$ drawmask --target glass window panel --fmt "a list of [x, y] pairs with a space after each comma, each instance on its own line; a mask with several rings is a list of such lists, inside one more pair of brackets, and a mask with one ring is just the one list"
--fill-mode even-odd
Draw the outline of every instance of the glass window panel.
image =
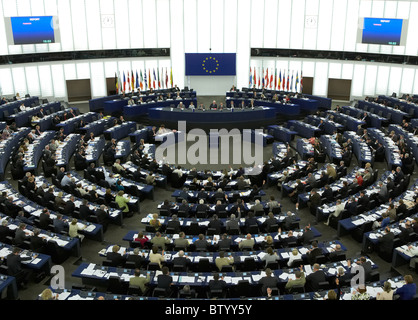
[[[5, 28], [5, 23], [0, 23], [0, 55], [7, 55], [8, 53], [8, 47]], [[0, 17], [6, 16], [3, 13], [3, 7], [0, 2]]]
[[313, 95], [323, 96], [327, 96], [328, 86], [328, 63], [326, 62], [317, 62], [315, 68], [315, 74], [313, 82]]
[[13, 85], [11, 69], [8, 67], [1, 67], [0, 70], [0, 94], [5, 95], [13, 95], [16, 93], [14, 89], [14, 85]]
[[211, 0], [211, 15], [210, 13], [211, 20], [210, 24], [211, 28], [211, 44], [212, 52], [217, 52], [221, 53], [224, 52], [223, 43], [224, 28], [223, 24], [224, 18], [224, 9], [223, 5], [224, 1], [222, 0]]
[[169, 0], [158, 0], [157, 3], [157, 15], [158, 21], [157, 25], [158, 43], [158, 47], [161, 48], [165, 48], [170, 47], [170, 36], [169, 15], [169, 11], [170, 7]]
[[144, 46], [147, 48], [157, 48], [157, 35], [156, 24], [157, 18], [156, 13], [155, 0], [147, 0], [143, 2], [143, 12], [142, 18], [143, 16], [144, 36]]
[[329, 50], [330, 48], [331, 25], [332, 19], [333, 0], [320, 0], [320, 6], [318, 18], [318, 35], [317, 50]]
[[57, 99], [66, 97], [67, 95], [66, 87], [66, 83], [64, 75], [64, 69], [63, 64], [52, 64], [51, 67], [53, 83], [54, 97], [58, 98]]
[[[197, 48], [199, 53], [204, 53], [209, 51], [211, 45], [210, 40], [210, 32], [211, 34], [210, 25], [210, 14], [208, 14], [210, 11], [210, 1], [204, 0], [197, 0], [197, 14], [198, 18], [197, 23], [197, 28], [198, 44]], [[187, 38], [187, 31], [185, 28], [185, 35]]]
[[303, 47], [303, 41], [305, 10], [305, 0], [293, 0], [292, 3], [291, 32], [290, 47], [299, 49]]
[[52, 81], [50, 65], [40, 65], [42, 66], [38, 66], [39, 75], [41, 87], [41, 95], [44, 97], [53, 97], [54, 95], [53, 85]]
[[224, 1], [225, 7], [225, 11], [224, 18], [225, 16], [224, 38], [224, 52], [229, 53], [236, 52], [237, 48], [237, 0], [228, 0]]
[[65, 79], [68, 80], [73, 80], [77, 79], [77, 76], [76, 67], [74, 63], [68, 63], [64, 64], [64, 69]]
[[275, 0], [265, 0], [264, 15], [264, 39], [263, 48], [275, 48], [277, 39], [277, 6], [278, 2]]
[[417, 93], [418, 91], [418, 68], [416, 68], [415, 71], [415, 76], [414, 80], [412, 93]]
[[341, 63], [337, 63], [331, 62], [329, 64], [329, 78], [340, 79], [341, 77]]
[[185, 47], [185, 52], [190, 53], [197, 52], [197, 42], [198, 44], [197, 33], [198, 28], [197, 21], [197, 14], [196, 10], [197, 4], [196, 0], [184, 0], [184, 4], [185, 28], [186, 35], [184, 39]]
[[[117, 61], [113, 60], [107, 60], [104, 62], [105, 72], [105, 78], [114, 77], [116, 71], [117, 74], [119, 72], [118, 65]], [[119, 75], [120, 77], [120, 72]]]
[[378, 66], [378, 71], [377, 78], [379, 79], [376, 84], [376, 93], [377, 95], [382, 94], [387, 94], [388, 82], [390, 70], [390, 67], [386, 66]]
[[130, 44], [131, 48], [144, 48], [143, 30], [143, 26], [142, 19], [137, 18], [142, 16], [142, 0], [129, 0], [128, 5], [129, 3], [129, 8], [128, 12], [129, 16], [130, 34]]
[[414, 93], [412, 92], [414, 79], [415, 73], [415, 69], [411, 68], [403, 68], [401, 85], [399, 94], [401, 97], [402, 93], [409, 94]]
[[[290, 48], [290, 36], [291, 14], [291, 1], [283, 0], [279, 0], [278, 11], [278, 16], [277, 21], [278, 21], [277, 44], [277, 48]], [[252, 21], [252, 23], [257, 23], [256, 21]]]
[[344, 42], [345, 24], [346, 14], [347, 0], [334, 0], [333, 13], [332, 23], [331, 42], [330, 49], [337, 51], [342, 51], [344, 46]]
[[355, 51], [356, 46], [358, 26], [358, 22], [359, 0], [350, 0], [349, 4], [346, 9], [346, 23], [344, 35], [344, 51]]
[[73, 30], [74, 44], [74, 50], [88, 50], [87, 37], [86, 17], [85, 12], [85, 4], [84, 0], [71, 0], [71, 10]]
[[106, 80], [106, 78], [104, 74], [104, 69], [103, 62], [92, 62], [90, 63], [91, 73], [90, 77], [91, 81], [91, 90], [92, 98], [97, 97], [102, 97], [107, 95]]
[[374, 95], [376, 90], [377, 67], [377, 65], [372, 65], [370, 64], [366, 66], [365, 81], [364, 86], [364, 90], [363, 94], [366, 96]]
[[401, 79], [402, 75], [402, 68], [400, 67], [393, 67], [393, 65], [390, 69], [390, 72], [388, 86], [387, 94], [391, 94], [394, 92], [398, 94], [399, 94], [400, 88]]
[[351, 95], [353, 97], [363, 97], [364, 82], [365, 72], [365, 65], [361, 63], [358, 63], [354, 65], [354, 70], [352, 82]]
[[343, 63], [342, 65], [341, 78], [344, 79], [352, 79], [353, 77], [353, 71], [354, 67], [352, 63]]
[[264, 10], [264, 0], [252, 0], [251, 3], [251, 13], [250, 11], [251, 16], [250, 20], [251, 30], [251, 48], [259, 48], [263, 47], [263, 32]]
[[42, 0], [30, 0], [30, 5], [31, 13], [29, 14], [36, 16], [40, 16], [45, 14], [44, 7], [44, 1]]
[[238, 12], [237, 37], [239, 39], [237, 42], [237, 88], [245, 87], [248, 86], [249, 75], [250, 55], [250, 33], [251, 27], [249, 23], [250, 20], [252, 25], [254, 22], [251, 15], [251, 2], [252, 1], [248, 0], [239, 1]]
[[88, 37], [88, 46], [90, 50], [102, 49], [102, 40], [101, 27], [100, 6], [99, 8], [100, 3], [99, 0], [90, 0], [86, 2], [86, 17]]
[[68, 0], [58, 1], [58, 14], [60, 25], [61, 47], [63, 51], [73, 51], [74, 49], [73, 37], [72, 24], [71, 17], [69, 13], [70, 12], [70, 4]]
[[90, 77], [90, 70], [89, 63], [87, 62], [82, 62], [80, 63], [76, 63], [77, 77], [77, 79], [89, 79]]
[[28, 88], [28, 93], [32, 96], [38, 96], [41, 94], [39, 80], [38, 74], [38, 70], [37, 66], [27, 66], [29, 67], [25, 67], [25, 71]]
[[21, 96], [23, 96], [28, 92], [27, 88], [26, 81], [25, 69], [22, 67], [13, 67], [12, 69], [13, 79], [15, 91], [20, 93]]
[[115, 22], [116, 42], [117, 48], [121, 49], [130, 47], [130, 33], [129, 18], [128, 20], [129, 15], [127, 15], [128, 9], [128, 4], [127, 0], [117, 0], [115, 3]]
[[[362, 1], [360, 2], [359, 11], [359, 18], [361, 19], [365, 17], [371, 17], [372, 15], [372, 1]], [[363, 52], [367, 52], [368, 50], [368, 45], [366, 44], [362, 44], [360, 39], [356, 46], [356, 51]]]
[[[171, 12], [170, 13], [171, 30], [176, 32], [171, 32], [171, 65], [173, 73], [173, 78], [174, 84], [176, 84], [180, 87], [184, 87], [184, 72], [185, 67], [184, 50], [184, 36], [187, 35], [187, 29], [185, 29], [183, 24], [184, 14], [184, 8], [182, 0], [172, 0], [170, 3]], [[168, 71], [170, 76], [170, 68]]]
[[304, 60], [302, 63], [301, 72], [302, 70], [302, 76], [310, 77], [314, 77], [315, 71], [315, 62], [313, 61]]

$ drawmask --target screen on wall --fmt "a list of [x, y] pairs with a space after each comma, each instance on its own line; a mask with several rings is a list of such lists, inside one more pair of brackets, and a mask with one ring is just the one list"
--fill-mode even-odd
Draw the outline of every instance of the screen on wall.
[[47, 44], [59, 42], [59, 36], [58, 23], [56, 17], [52, 16], [26, 16], [24, 17], [6, 17], [6, 28], [8, 36], [8, 41], [9, 45], [41, 44]]
[[363, 24], [362, 39], [361, 43], [368, 44], [391, 45], [401, 45], [402, 32], [404, 20], [402, 19], [371, 18], [364, 18]]

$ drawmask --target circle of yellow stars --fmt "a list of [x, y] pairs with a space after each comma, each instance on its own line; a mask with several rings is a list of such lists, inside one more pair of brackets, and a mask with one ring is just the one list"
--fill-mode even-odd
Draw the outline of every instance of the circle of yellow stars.
[[[207, 58], [203, 60], [202, 66], [204, 71], [207, 73], [215, 73], [219, 68], [219, 61], [216, 59], [212, 57], [207, 57]], [[209, 62], [214, 62], [216, 65], [215, 69], [213, 69], [211, 70], [206, 68], [206, 64], [209, 60]]]

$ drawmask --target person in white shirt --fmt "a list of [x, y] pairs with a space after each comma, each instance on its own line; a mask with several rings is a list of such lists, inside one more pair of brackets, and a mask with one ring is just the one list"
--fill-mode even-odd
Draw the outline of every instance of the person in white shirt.
[[107, 181], [108, 182], [110, 186], [115, 186], [116, 184], [117, 179], [113, 177], [113, 174], [109, 174], [105, 169], [103, 166], [103, 170], [105, 177], [105, 181]]
[[177, 168], [173, 170], [173, 173], [177, 173], [180, 179], [182, 177], [183, 173], [180, 166], [177, 167]]
[[26, 106], [22, 103], [20, 107], [19, 106], [20, 111], [26, 111], [27, 107], [26, 109]]
[[302, 255], [301, 254], [297, 249], [293, 249], [290, 255], [288, 263], [287, 262], [288, 267], [291, 267], [293, 263], [294, 260], [298, 260], [302, 259]]
[[408, 254], [409, 252], [412, 256], [413, 255], [410, 260], [410, 268], [414, 269], [415, 271], [415, 266], [418, 262], [418, 247], [416, 246], [409, 245], [408, 248]]
[[333, 217], [337, 218], [344, 209], [345, 208], [345, 204], [342, 203], [341, 200], [337, 200], [334, 212], [329, 214], [329, 216], [327, 222], [324, 222], [325, 225], [329, 225], [329, 220], [330, 222], [331, 217]]

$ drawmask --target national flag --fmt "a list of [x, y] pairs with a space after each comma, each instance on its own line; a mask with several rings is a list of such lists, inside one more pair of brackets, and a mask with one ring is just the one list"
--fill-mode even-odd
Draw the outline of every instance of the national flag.
[[119, 94], [119, 86], [117, 73], [115, 71], [115, 83], [116, 93]]
[[136, 89], [140, 90], [139, 89], [140, 87], [139, 82], [139, 78], [137, 70], [136, 71], [136, 84], [135, 85]]
[[153, 87], [151, 85], [151, 81], [150, 68], [148, 71], [148, 84], [149, 88]]
[[303, 82], [302, 71], [301, 69], [301, 73], [300, 86], [300, 93], [302, 93], [303, 87]]
[[273, 72], [271, 72], [270, 79], [270, 89], [271, 89], [274, 82], [272, 81], [274, 81], [273, 78]]
[[156, 79], [157, 81], [156, 77], [155, 70], [153, 67], [153, 88], [156, 89]]
[[290, 86], [290, 90], [293, 91], [293, 83], [294, 85], [293, 80], [294, 71], [292, 71], [291, 81]]
[[264, 88], [265, 82], [265, 77], [264, 68], [262, 68], [262, 75], [263, 73], [262, 82], [262, 88]]
[[284, 91], [286, 86], [286, 82], [285, 71], [285, 69], [283, 73], [282, 86], [282, 90]]
[[249, 84], [250, 89], [252, 86], [252, 69], [250, 66]]
[[258, 89], [260, 87], [261, 83], [261, 73], [259, 69], [258, 83]]
[[173, 87], [173, 81], [174, 83], [173, 79], [173, 75], [172, 68], [171, 66], [170, 79], [170, 84], [172, 89]]
[[278, 90], [280, 90], [282, 81], [281, 80], [281, 70], [279, 71], [278, 84]]
[[274, 90], [277, 90], [277, 68], [275, 68], [275, 72], [274, 79], [275, 77], [274, 86]]
[[147, 90], [148, 88], [147, 77], [147, 73], [145, 68], [144, 73], [144, 90]]
[[128, 70], [127, 73], [127, 90], [128, 92], [131, 91], [131, 85], [130, 74]]
[[270, 69], [266, 68], [266, 81], [265, 79], [266, 83], [265, 81], [266, 89], [269, 85], [269, 70]]
[[159, 90], [161, 88], [161, 84], [159, 72], [159, 68], [157, 66], [157, 72], [158, 86]]
[[254, 86], [258, 85], [257, 84], [256, 72], [256, 68], [254, 66]]
[[143, 89], [143, 77], [142, 70], [140, 70], [140, 80], [139, 85], [142, 92]]
[[125, 74], [123, 70], [123, 92], [126, 92], [126, 83]]
[[297, 93], [298, 89], [298, 85], [299, 81], [298, 70], [296, 74], [295, 85], [295, 90]]
[[289, 90], [289, 71], [288, 69], [287, 81], [287, 85], [286, 88], [288, 92]]
[[166, 80], [165, 81], [166, 89], [168, 89], [168, 75], [167, 66], [166, 69]]

